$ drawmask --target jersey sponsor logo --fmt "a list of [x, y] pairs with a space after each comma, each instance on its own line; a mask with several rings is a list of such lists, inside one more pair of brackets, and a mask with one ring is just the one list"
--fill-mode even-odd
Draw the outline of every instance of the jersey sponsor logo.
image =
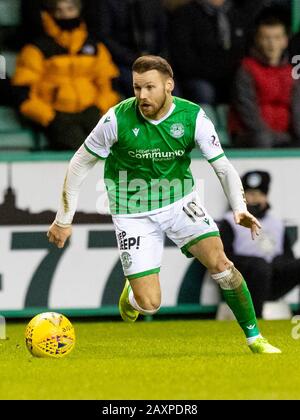
[[119, 249], [122, 250], [129, 250], [132, 248], [139, 249], [140, 245], [140, 241], [141, 237], [140, 236], [134, 237], [130, 237], [126, 238], [127, 234], [125, 231], [123, 231], [117, 235], [118, 240], [119, 244]]
[[131, 130], [133, 131], [133, 132], [136, 137], [137, 137], [140, 129], [139, 128], [135, 128]]
[[126, 269], [130, 268], [130, 267], [132, 264], [132, 259], [131, 255], [127, 252], [123, 252], [121, 255], [121, 260], [123, 268]]
[[172, 126], [170, 128], [170, 133], [172, 137], [177, 138], [181, 138], [184, 134], [184, 127], [182, 123], [174, 123], [176, 124], [172, 124]]
[[150, 159], [155, 161], [166, 160], [174, 160], [175, 158], [183, 156], [185, 154], [185, 150], [181, 149], [165, 152], [162, 151], [158, 148], [154, 149], [153, 149], [130, 151], [128, 152], [129, 156], [138, 159]]

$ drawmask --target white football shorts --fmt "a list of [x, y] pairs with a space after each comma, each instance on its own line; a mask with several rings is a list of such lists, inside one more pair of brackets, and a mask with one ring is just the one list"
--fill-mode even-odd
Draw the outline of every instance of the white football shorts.
[[193, 257], [188, 251], [189, 247], [203, 239], [212, 236], [219, 236], [219, 230], [215, 222], [200, 202], [197, 192], [194, 191], [172, 204], [164, 207], [160, 209], [139, 215], [113, 215], [113, 221], [115, 228], [121, 262], [123, 267], [124, 274], [129, 280], [145, 276], [149, 274], [160, 272], [163, 251], [165, 234], [176, 244], [187, 257]]

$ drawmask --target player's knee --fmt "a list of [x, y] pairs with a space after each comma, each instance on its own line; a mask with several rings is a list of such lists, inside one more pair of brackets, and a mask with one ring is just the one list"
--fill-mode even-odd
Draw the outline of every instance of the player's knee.
[[230, 290], [237, 289], [242, 283], [243, 282], [243, 278], [240, 272], [236, 269], [232, 263], [230, 264], [232, 264], [229, 269], [222, 271], [217, 273], [211, 274], [211, 277], [219, 284], [220, 288], [226, 290]]
[[223, 272], [233, 267], [233, 263], [227, 258], [223, 250], [217, 252], [213, 255], [207, 268], [211, 274], [215, 274]]

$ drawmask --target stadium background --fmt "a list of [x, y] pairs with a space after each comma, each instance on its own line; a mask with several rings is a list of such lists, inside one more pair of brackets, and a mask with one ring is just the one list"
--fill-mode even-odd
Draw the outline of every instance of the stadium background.
[[[69, 315], [118, 315], [118, 310], [116, 305], [123, 286], [123, 277], [112, 223], [107, 211], [107, 203], [103, 181], [98, 179], [103, 171], [103, 163], [99, 162], [90, 175], [81, 192], [72, 241], [62, 250], [57, 250], [47, 242], [46, 234], [49, 223], [54, 217], [62, 181], [66, 167], [68, 154], [53, 154], [5, 155], [1, 156], [0, 169], [0, 214], [1, 282], [0, 303], [1, 313], [6, 316], [33, 315], [48, 308], [62, 311]], [[161, 277], [163, 301], [161, 313], [214, 313], [220, 300], [217, 288], [198, 261], [184, 257], [170, 241], [166, 241]], [[266, 169], [272, 174], [273, 184], [270, 197], [278, 216], [283, 218], [293, 237], [295, 255], [300, 255], [300, 242], [297, 234], [300, 224], [300, 218], [293, 180], [297, 179], [300, 162], [300, 151], [292, 150], [280, 151], [262, 151], [248, 152], [235, 150], [227, 153], [240, 174], [252, 168]], [[195, 151], [192, 165], [192, 169], [204, 204], [216, 220], [220, 220], [226, 208], [226, 200], [219, 183], [208, 164]], [[284, 298], [297, 309], [299, 300], [299, 290], [296, 288]]]
[[[94, 168], [81, 193], [72, 241], [62, 250], [56, 249], [47, 243], [46, 232], [56, 213], [63, 176], [72, 152], [47, 152], [45, 138], [39, 133], [22, 124], [12, 108], [0, 105], [0, 368], [1, 372], [0, 399], [97, 399], [94, 411], [100, 414], [100, 400], [141, 400], [256, 399], [300, 399], [300, 378], [298, 374], [300, 358], [299, 348], [300, 330], [300, 317], [282, 321], [259, 321], [262, 334], [283, 351], [281, 355], [254, 356], [249, 352], [236, 322], [220, 322], [201, 318], [214, 318], [220, 298], [218, 291], [200, 264], [193, 260], [188, 260], [167, 240], [161, 274], [163, 298], [163, 306], [153, 322], [137, 322], [133, 325], [123, 324], [118, 313], [117, 304], [123, 281], [115, 239], [103, 192], [103, 182], [99, 181], [104, 166], [101, 162]], [[227, 155], [240, 173], [253, 169], [269, 170], [273, 178], [270, 197], [275, 213], [284, 220], [293, 241], [293, 251], [300, 258], [299, 168], [300, 162], [300, 149], [240, 150], [230, 148], [227, 121], [228, 105], [206, 106], [205, 110], [216, 126]], [[29, 317], [49, 309], [60, 311], [71, 317], [77, 336], [75, 350], [67, 357], [60, 360], [33, 358], [28, 352], [24, 343], [24, 331]], [[13, 74], [17, 51], [12, 41], [20, 27], [20, 0], [0, 0], [0, 71], [5, 67], [8, 77]], [[216, 220], [220, 220], [227, 206], [221, 187], [211, 168], [196, 150], [193, 154], [192, 167], [204, 204]], [[291, 26], [294, 33], [300, 29], [300, 0], [291, 0]], [[299, 287], [284, 297], [296, 313], [299, 309]], [[6, 336], [3, 335], [3, 316], [7, 318]], [[89, 406], [85, 405], [85, 416], [93, 417]], [[75, 405], [69, 405], [68, 416]], [[170, 0], [175, 4], [185, 0]]]
[[[72, 242], [63, 250], [55, 250], [47, 243], [46, 236], [47, 227], [54, 217], [61, 185], [68, 160], [73, 153], [43, 151], [45, 140], [42, 135], [22, 126], [12, 108], [0, 106], [0, 313], [8, 317], [30, 316], [48, 308], [64, 311], [66, 315], [118, 315], [117, 303], [123, 282], [123, 277], [111, 221], [107, 213], [103, 182], [99, 181], [104, 165], [99, 162], [81, 194]], [[293, 238], [295, 255], [300, 257], [300, 239], [298, 233], [300, 222], [299, 208], [300, 198], [295, 192], [295, 181], [298, 177], [298, 170], [300, 163], [300, 151], [292, 149], [243, 151], [229, 148], [226, 153], [240, 174], [251, 169], [268, 169], [273, 177], [270, 199], [277, 215], [283, 218]], [[161, 275], [163, 298], [161, 314], [188, 313], [214, 313], [220, 300], [218, 291], [198, 262], [187, 259], [167, 240]], [[217, 179], [213, 176], [210, 168], [196, 150], [193, 155], [192, 169], [205, 205], [215, 219], [219, 220], [226, 209], [227, 204]], [[0, 0], [0, 16], [1, 34], [16, 30], [20, 22], [20, 0]], [[227, 127], [228, 105], [211, 106], [205, 105], [205, 110], [215, 124], [225, 150], [230, 144]], [[16, 52], [8, 49], [2, 49], [7, 75], [12, 75], [15, 67]], [[292, 28], [294, 32], [299, 28], [300, 16], [300, 2], [295, 0], [291, 4]], [[295, 311], [299, 303], [299, 289], [295, 289], [284, 298]], [[79, 266], [73, 263], [75, 259], [80, 262]]]

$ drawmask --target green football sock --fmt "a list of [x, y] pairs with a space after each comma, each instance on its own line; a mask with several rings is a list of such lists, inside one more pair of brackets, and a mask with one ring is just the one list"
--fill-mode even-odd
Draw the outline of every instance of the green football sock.
[[221, 289], [225, 301], [228, 305], [234, 314], [239, 324], [243, 330], [247, 338], [256, 336], [260, 334], [258, 326], [254, 308], [251, 296], [246, 283], [244, 279], [241, 284], [238, 288], [227, 290]]

